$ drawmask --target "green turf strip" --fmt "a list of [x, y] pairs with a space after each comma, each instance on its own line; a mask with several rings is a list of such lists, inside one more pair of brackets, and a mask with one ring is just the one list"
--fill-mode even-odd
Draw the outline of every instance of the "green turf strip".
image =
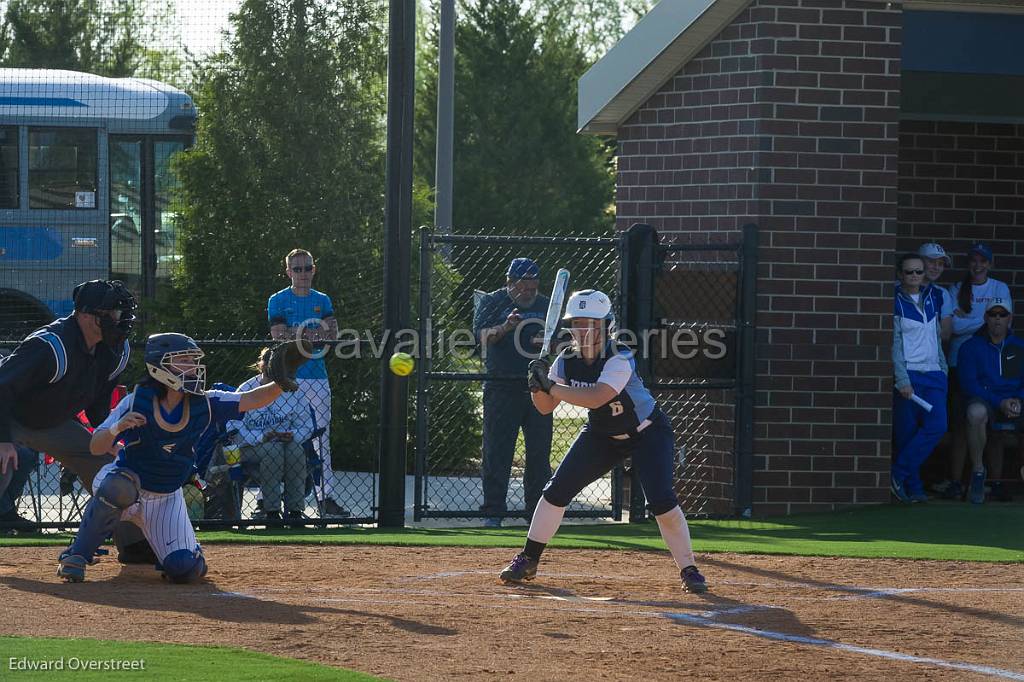
[[[771, 554], [1009, 562], [1024, 562], [1024, 504], [989, 504], [978, 506], [960, 503], [931, 503], [911, 506], [882, 505], [832, 513], [795, 515], [764, 520], [731, 520], [691, 521], [695, 551]], [[292, 544], [365, 544], [418, 546], [519, 547], [523, 542], [525, 527], [508, 528], [408, 529], [398, 530], [353, 528], [294, 531], [261, 530], [200, 532], [201, 542]], [[655, 523], [564, 525], [551, 543], [552, 547], [597, 549], [664, 550]], [[0, 539], [0, 545], [66, 545], [67, 536], [26, 536]]]
[[[366, 681], [383, 679], [357, 672], [232, 648], [80, 639], [38, 638], [0, 636], [0, 679], [35, 680], [83, 680], [140, 679], [187, 680], [191, 682], [228, 682], [256, 680], [347, 681]], [[39, 669], [48, 664], [50, 669]]]

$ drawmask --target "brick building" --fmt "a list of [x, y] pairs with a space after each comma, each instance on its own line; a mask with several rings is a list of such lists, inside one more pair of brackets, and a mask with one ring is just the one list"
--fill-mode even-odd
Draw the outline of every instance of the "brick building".
[[1008, 282], [1018, 300], [1024, 290], [1024, 243], [1015, 239], [1024, 211], [1024, 3], [1014, 0], [880, 2], [851, 0], [663, 0], [579, 81], [579, 124], [582, 133], [613, 135], [618, 138], [617, 217], [621, 229], [635, 222], [651, 223], [667, 240], [698, 243], [737, 240], [743, 223], [759, 224], [753, 512], [763, 514], [832, 509], [840, 505], [887, 502], [891, 427], [891, 336], [893, 252], [914, 249], [924, 240], [939, 240], [955, 257], [947, 284], [963, 274], [970, 240], [990, 240], [996, 253], [994, 276]]

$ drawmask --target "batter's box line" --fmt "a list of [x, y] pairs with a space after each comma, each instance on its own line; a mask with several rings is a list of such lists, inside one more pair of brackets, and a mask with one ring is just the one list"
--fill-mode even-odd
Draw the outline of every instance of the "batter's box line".
[[820, 647], [886, 659], [978, 673], [1011, 680], [1024, 681], [1024, 673], [983, 665], [918, 656], [880, 649], [847, 644], [833, 640], [795, 635], [734, 624], [717, 622], [703, 617], [680, 613], [663, 613], [669, 619], [703, 627], [726, 630], [750, 635], [766, 639]]
[[882, 598], [894, 595], [913, 593], [1005, 593], [1024, 592], [1024, 588], [1011, 587], [965, 588], [916, 587], [908, 588], [882, 588], [860, 594], [831, 597], [826, 601], [844, 601]]

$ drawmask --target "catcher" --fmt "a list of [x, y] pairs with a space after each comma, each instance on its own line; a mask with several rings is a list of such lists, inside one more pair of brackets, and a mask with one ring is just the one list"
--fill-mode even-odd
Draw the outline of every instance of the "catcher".
[[93, 482], [93, 496], [86, 508], [78, 534], [72, 544], [60, 555], [57, 576], [68, 582], [83, 582], [86, 566], [94, 562], [94, 556], [119, 519], [138, 525], [155, 552], [165, 579], [178, 583], [190, 582], [206, 575], [207, 565], [188, 516], [181, 488], [194, 474], [195, 444], [211, 426], [240, 418], [241, 413], [271, 404], [283, 391], [296, 391], [295, 372], [311, 355], [311, 346], [305, 341], [286, 342], [273, 349], [266, 372], [272, 382], [241, 394], [205, 389], [205, 366], [199, 363], [204, 354], [192, 339], [179, 333], [154, 334], [147, 339], [144, 359], [149, 376], [121, 401], [91, 436], [90, 451], [98, 456], [108, 452], [117, 439], [125, 444], [117, 459], [99, 470]]

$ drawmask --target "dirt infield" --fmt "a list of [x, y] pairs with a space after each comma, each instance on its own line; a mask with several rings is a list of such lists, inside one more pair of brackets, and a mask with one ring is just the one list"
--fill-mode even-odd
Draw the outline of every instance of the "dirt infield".
[[1024, 571], [1020, 565], [757, 556], [719, 554], [700, 557], [712, 593], [700, 597], [683, 593], [667, 553], [549, 550], [537, 580], [525, 587], [506, 587], [495, 576], [514, 551], [453, 548], [258, 546], [215, 545], [206, 548], [211, 570], [206, 583], [188, 586], [165, 585], [150, 567], [122, 567], [109, 558], [90, 568], [87, 583], [66, 585], [53, 577], [57, 548], [5, 548], [0, 559], [0, 633], [231, 645], [365, 671], [400, 680], [528, 678], [546, 680], [639, 679], [964, 679], [988, 677], [1024, 680]]

